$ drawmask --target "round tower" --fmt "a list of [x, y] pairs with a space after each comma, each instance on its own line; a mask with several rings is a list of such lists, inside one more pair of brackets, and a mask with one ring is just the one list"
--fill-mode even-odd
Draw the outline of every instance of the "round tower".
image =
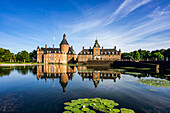
[[63, 38], [63, 39], [61, 43], [60, 44], [60, 48], [62, 53], [64, 54], [68, 53], [69, 49], [69, 45], [66, 39], [66, 35], [64, 33]]

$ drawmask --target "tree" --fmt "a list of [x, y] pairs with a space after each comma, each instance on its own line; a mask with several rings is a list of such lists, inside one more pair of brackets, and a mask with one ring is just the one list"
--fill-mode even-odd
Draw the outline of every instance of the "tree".
[[6, 62], [12, 61], [12, 59], [15, 60], [14, 54], [10, 52], [10, 51], [6, 49], [0, 48], [0, 61], [3, 62], [5, 61]]
[[18, 52], [16, 55], [16, 59], [19, 61], [26, 62], [30, 62], [30, 56], [28, 52], [24, 50], [25, 51]]
[[154, 60], [156, 58], [160, 60], [164, 60], [164, 56], [159, 52], [155, 52], [153, 55]]
[[140, 53], [138, 51], [134, 51], [133, 57], [135, 60], [139, 60], [140, 58]]
[[29, 53], [31, 60], [35, 61], [36, 63], [37, 57], [37, 52], [38, 51], [34, 50], [33, 51]]

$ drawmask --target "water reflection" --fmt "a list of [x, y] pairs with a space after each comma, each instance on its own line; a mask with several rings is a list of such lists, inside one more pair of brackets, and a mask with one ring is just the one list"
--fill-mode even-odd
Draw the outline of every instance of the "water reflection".
[[65, 92], [67, 85], [70, 79], [71, 81], [76, 72], [76, 67], [71, 66], [73, 67], [71, 67], [67, 65], [56, 65], [48, 64], [50, 65], [46, 65], [42, 66], [43, 65], [37, 66], [37, 80], [41, 79], [45, 79], [45, 82], [47, 82], [47, 79], [52, 79], [52, 80], [54, 83], [54, 79], [59, 79], [59, 81], [63, 89], [63, 92]]
[[116, 78], [119, 78], [120, 80], [121, 76], [121, 72], [117, 71], [100, 70], [91, 70], [86, 68], [88, 67], [84, 66], [78, 66], [78, 74], [82, 77], [82, 81], [84, 81], [84, 79], [89, 79], [90, 82], [91, 78], [94, 83], [95, 88], [97, 88], [97, 84], [98, 85], [100, 80], [103, 82], [104, 79], [113, 79], [114, 81], [115, 82], [116, 82]]

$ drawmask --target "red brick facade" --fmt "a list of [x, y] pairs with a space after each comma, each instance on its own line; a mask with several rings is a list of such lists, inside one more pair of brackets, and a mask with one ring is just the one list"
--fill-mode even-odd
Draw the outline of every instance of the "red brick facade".
[[84, 49], [84, 46], [83, 49], [78, 55], [78, 62], [87, 62], [89, 60], [107, 60], [112, 61], [117, 60], [121, 60], [121, 50], [117, 51], [116, 49], [116, 45], [113, 49], [104, 49], [102, 48], [104, 47], [100, 48], [100, 45], [99, 45], [97, 40], [96, 40], [93, 48], [91, 50], [91, 46], [89, 49]]
[[47, 45], [45, 45], [45, 48], [39, 48], [38, 46], [37, 51], [37, 62], [46, 63], [64, 63], [64, 64], [68, 63], [72, 63], [76, 61], [76, 54], [74, 50], [73, 51], [73, 46], [69, 47], [69, 45], [66, 39], [66, 35], [64, 33], [63, 38], [63, 39], [61, 43], [60, 44], [60, 48], [54, 48], [54, 46], [53, 44], [53, 48], [47, 48]]

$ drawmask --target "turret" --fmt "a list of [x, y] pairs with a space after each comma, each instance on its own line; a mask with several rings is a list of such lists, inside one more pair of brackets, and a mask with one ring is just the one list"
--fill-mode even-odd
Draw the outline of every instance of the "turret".
[[69, 45], [66, 39], [66, 35], [64, 33], [63, 38], [62, 42], [61, 40], [60, 46], [61, 52], [66, 54], [67, 53], [69, 49]]

